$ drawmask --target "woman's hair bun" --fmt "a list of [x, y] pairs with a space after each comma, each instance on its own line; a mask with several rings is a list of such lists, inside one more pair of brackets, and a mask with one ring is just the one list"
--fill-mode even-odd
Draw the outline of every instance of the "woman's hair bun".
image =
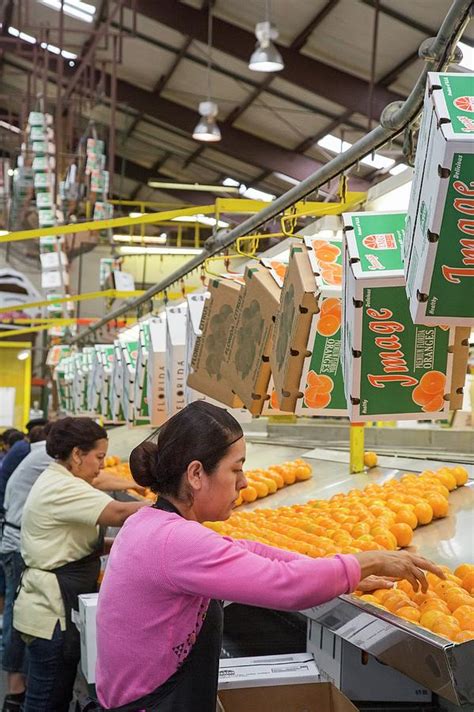
[[129, 460], [131, 472], [134, 479], [137, 483], [145, 487], [149, 487], [157, 482], [158, 455], [158, 446], [154, 443], [150, 441], [144, 441], [132, 450]]

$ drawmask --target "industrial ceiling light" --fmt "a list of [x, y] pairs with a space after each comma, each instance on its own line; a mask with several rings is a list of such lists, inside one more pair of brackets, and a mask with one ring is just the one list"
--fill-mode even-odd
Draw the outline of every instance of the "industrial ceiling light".
[[30, 355], [30, 351], [26, 349], [21, 351], [17, 354], [17, 359], [21, 361], [28, 359]]
[[64, 14], [87, 23], [92, 23], [94, 20], [94, 16], [96, 12], [96, 7], [90, 3], [84, 2], [81, 0], [64, 0], [62, 5], [61, 0], [37, 0], [42, 4], [54, 10], [59, 11], [63, 10]]
[[[238, 188], [234, 187], [227, 187], [226, 185], [193, 183], [181, 183], [170, 181], [162, 181], [153, 179], [149, 179], [147, 184], [150, 187], [157, 189], [167, 189], [206, 192], [223, 193], [239, 193]], [[142, 214], [130, 215], [132, 217], [136, 216], [138, 217]]]
[[266, 72], [275, 72], [280, 71], [284, 68], [284, 64], [281, 55], [273, 43], [277, 39], [279, 34], [277, 29], [271, 24], [270, 17], [270, 0], [266, 0], [266, 17], [264, 21], [256, 24], [255, 32], [258, 42], [249, 62], [249, 69], [253, 71]]
[[208, 27], [207, 68], [207, 100], [200, 102], [198, 111], [201, 117], [193, 132], [192, 136], [195, 140], [208, 143], [221, 141], [221, 133], [216, 121], [218, 113], [218, 106], [211, 98], [212, 94], [211, 89], [212, 67], [212, 3], [209, 4]]

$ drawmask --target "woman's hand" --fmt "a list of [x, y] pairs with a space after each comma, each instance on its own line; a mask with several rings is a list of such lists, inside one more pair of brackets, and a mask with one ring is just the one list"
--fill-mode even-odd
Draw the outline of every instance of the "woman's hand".
[[367, 577], [360, 581], [357, 587], [357, 591], [361, 591], [364, 593], [369, 593], [375, 590], [382, 589], [390, 589], [394, 588], [395, 584], [394, 580], [389, 579], [389, 578], [372, 575]]
[[441, 579], [445, 578], [443, 571], [436, 565], [432, 562], [419, 555], [405, 551], [376, 551], [372, 552], [362, 552], [355, 555], [358, 560], [361, 567], [361, 580], [373, 575], [385, 577], [392, 577], [396, 579], [405, 579], [409, 581], [415, 591], [418, 591], [420, 587], [423, 592], [426, 592], [428, 588], [428, 583], [425, 576], [424, 571], [429, 571], [433, 573]]

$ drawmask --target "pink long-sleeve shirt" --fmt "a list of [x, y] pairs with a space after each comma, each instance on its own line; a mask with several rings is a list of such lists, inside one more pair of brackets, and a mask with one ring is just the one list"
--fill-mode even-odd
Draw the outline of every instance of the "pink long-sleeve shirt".
[[245, 604], [284, 610], [299, 610], [313, 606], [355, 589], [360, 579], [360, 567], [356, 557], [349, 555], [320, 559], [314, 559], [254, 542], [223, 537], [194, 521], [187, 520], [176, 514], [145, 507], [127, 520], [116, 539], [111, 552], [99, 596], [97, 616], [97, 653], [96, 683], [99, 700], [104, 707], [118, 707], [152, 692], [171, 676], [188, 655], [199, 632], [210, 599], [222, 599]]

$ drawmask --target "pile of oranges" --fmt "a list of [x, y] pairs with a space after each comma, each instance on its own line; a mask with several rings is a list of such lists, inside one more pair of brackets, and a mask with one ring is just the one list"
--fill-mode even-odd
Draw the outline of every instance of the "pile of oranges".
[[410, 583], [406, 580], [398, 581], [394, 589], [379, 589], [369, 594], [355, 593], [360, 599], [394, 614], [453, 642], [458, 643], [474, 640], [474, 564], [465, 563], [457, 567], [453, 573], [448, 567], [440, 566], [446, 577], [444, 581], [431, 573], [427, 574], [429, 587], [426, 593], [420, 591], [415, 593]]
[[[133, 479], [129, 464], [126, 462], [122, 462], [120, 458], [116, 456], [109, 456], [105, 458], [104, 465], [104, 471], [119, 477], [132, 481]], [[127, 491], [135, 497], [141, 496], [154, 502], [156, 499], [156, 494], [152, 492], [148, 487], [143, 495], [138, 495], [136, 491], [133, 488]]]
[[245, 474], [248, 484], [248, 486], [240, 491], [240, 495], [235, 505], [236, 507], [245, 502], [249, 503], [261, 498], [265, 497], [288, 485], [307, 480], [312, 477], [312, 469], [310, 465], [301, 459], [296, 460], [284, 463], [280, 465], [274, 465], [266, 469], [257, 469], [246, 471]]

